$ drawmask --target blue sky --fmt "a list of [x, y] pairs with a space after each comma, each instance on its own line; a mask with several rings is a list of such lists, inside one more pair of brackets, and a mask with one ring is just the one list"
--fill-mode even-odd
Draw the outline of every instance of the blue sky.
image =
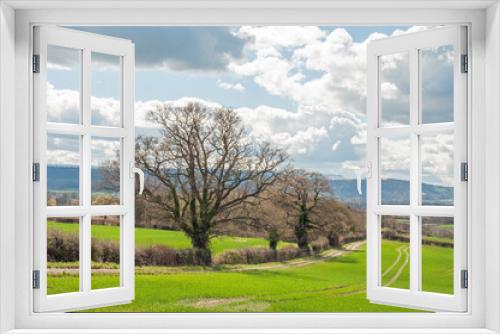
[[[136, 50], [136, 129], [139, 134], [155, 133], [154, 126], [145, 121], [145, 114], [158, 103], [184, 103], [193, 99], [234, 108], [255, 139], [268, 141], [284, 147], [290, 154], [296, 166], [316, 170], [326, 174], [354, 178], [356, 168], [363, 166], [365, 158], [366, 128], [366, 46], [370, 40], [423, 29], [422, 27], [385, 26], [359, 27], [315, 26], [251, 27], [79, 27], [75, 29], [129, 39], [134, 42]], [[430, 121], [447, 120], [453, 108], [445, 108], [453, 91], [450, 83], [448, 49], [431, 55], [426, 60], [429, 85], [425, 86], [426, 106]], [[116, 70], [109, 66], [109, 61], [101, 57], [95, 57], [96, 64], [100, 66], [92, 75], [96, 122], [103, 124], [112, 121], [117, 105]], [[383, 88], [387, 98], [386, 111], [389, 123], [401, 121], [402, 106], [407, 98], [404, 58], [397, 55], [388, 59]], [[61, 52], [55, 56], [55, 65], [49, 74], [50, 93], [59, 99], [66, 99], [65, 108], [70, 104], [71, 91], [78, 90], [69, 55]], [[439, 157], [452, 151], [449, 137], [442, 139], [439, 147], [428, 154], [430, 182], [445, 184], [450, 174], [449, 162]], [[399, 153], [400, 165], [394, 164], [395, 158], [388, 166], [387, 175], [405, 177], [404, 141], [388, 150]], [[435, 66], [444, 64], [439, 72], [434, 71]]]

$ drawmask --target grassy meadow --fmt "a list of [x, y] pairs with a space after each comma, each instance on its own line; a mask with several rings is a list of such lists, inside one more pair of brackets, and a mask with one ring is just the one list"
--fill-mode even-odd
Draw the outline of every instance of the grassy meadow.
[[[370, 303], [366, 298], [365, 286], [366, 280], [366, 251], [364, 242], [350, 244], [351, 251], [340, 251], [334, 256], [300, 258], [283, 263], [267, 263], [255, 265], [227, 265], [210, 268], [196, 267], [136, 267], [135, 300], [129, 304], [96, 309], [85, 312], [403, 312], [412, 310]], [[453, 248], [423, 245], [423, 287], [426, 291], [451, 293], [453, 280]], [[409, 258], [408, 243], [384, 240], [382, 256], [382, 285], [404, 288], [409, 286]], [[153, 230], [136, 228], [136, 239], [138, 244], [160, 243], [177, 248], [189, 247], [189, 241], [181, 232]], [[94, 267], [103, 269], [92, 274], [92, 289], [119, 286], [119, 276], [116, 264], [101, 264]], [[215, 253], [240, 247], [262, 247], [267, 245], [264, 239], [223, 237], [213, 240], [212, 246]], [[78, 290], [78, 275], [73, 271], [49, 276], [48, 287], [50, 294]], [[94, 237], [111, 238], [116, 235], [117, 228], [112, 226], [93, 226]], [[63, 229], [74, 234], [77, 225], [51, 222], [49, 228]], [[52, 267], [65, 267], [63, 262]], [[73, 267], [71, 263], [67, 263], [66, 267]]]
[[[190, 240], [182, 231], [172, 231], [135, 227], [135, 244], [138, 246], [163, 245], [176, 249], [190, 248], [191, 244]], [[234, 249], [258, 247], [268, 247], [268, 241], [261, 238], [246, 238], [238, 237], [218, 236], [213, 239], [211, 243], [211, 247], [213, 255], [217, 255], [226, 250]], [[97, 225], [92, 225], [91, 230], [92, 238], [103, 240], [113, 240], [118, 242], [120, 235], [117, 226]], [[78, 233], [79, 224], [64, 223], [60, 222], [48, 221], [48, 229], [58, 230], [69, 233]], [[292, 246], [293, 244], [281, 242], [278, 247]]]

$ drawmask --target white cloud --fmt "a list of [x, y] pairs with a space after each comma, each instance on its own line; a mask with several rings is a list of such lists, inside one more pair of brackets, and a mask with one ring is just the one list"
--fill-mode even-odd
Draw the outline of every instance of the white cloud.
[[52, 165], [78, 165], [80, 160], [80, 156], [78, 152], [75, 152], [62, 149], [51, 149], [47, 151], [47, 164]]
[[341, 140], [337, 140], [332, 146], [332, 151], [336, 151], [338, 148], [341, 142]]
[[[305, 149], [300, 145], [289, 152], [306, 157], [308, 165], [319, 169], [340, 171], [354, 169], [363, 165], [367, 133], [366, 120], [366, 48], [370, 41], [387, 37], [386, 33], [373, 33], [362, 41], [354, 41], [346, 29], [338, 28], [328, 33], [308, 27], [242, 27], [236, 34], [251, 40], [247, 47], [249, 51], [247, 61], [230, 62], [228, 68], [236, 74], [252, 78], [256, 84], [265, 89], [268, 93], [289, 99], [297, 104], [296, 110], [285, 110], [262, 106], [253, 109], [239, 108], [242, 118], [256, 137], [269, 138], [284, 142], [291, 142], [297, 134], [314, 129], [318, 135], [314, 140], [308, 139], [315, 144]], [[396, 54], [384, 57], [382, 64], [385, 76], [381, 89], [385, 101], [389, 101], [384, 114], [388, 116], [388, 124], [396, 124], [403, 121], [406, 116], [396, 114], [408, 97], [407, 75], [403, 75], [408, 61], [404, 54]], [[401, 177], [409, 158], [406, 151], [409, 146], [409, 142], [404, 145], [389, 144], [385, 151], [388, 161], [385, 165], [390, 177]], [[425, 27], [412, 27], [405, 30], [396, 30], [392, 35], [399, 35], [428, 29]], [[325, 154], [329, 148], [334, 154]]]
[[393, 100], [398, 98], [399, 89], [398, 88], [395, 84], [390, 82], [385, 81], [381, 83], [380, 90], [381, 97], [382, 95], [384, 100]]
[[[235, 36], [247, 40], [246, 59], [232, 60], [227, 68], [237, 75], [251, 78], [268, 93], [293, 101], [296, 106], [292, 111], [263, 104], [255, 108], [241, 107], [236, 110], [253, 138], [263, 141], [268, 141], [286, 148], [299, 166], [308, 166], [329, 174], [348, 174], [357, 168], [364, 166], [366, 137], [366, 47], [370, 41], [388, 36], [380, 33], [373, 33], [364, 41], [354, 41], [346, 30], [339, 28], [328, 33], [316, 27], [242, 27], [234, 31]], [[137, 101], [135, 108], [135, 126], [144, 129], [158, 129], [147, 118], [147, 113], [166, 104], [177, 106], [185, 105], [189, 102], [201, 102], [213, 107], [221, 106], [215, 102], [192, 97], [185, 97], [174, 101]], [[387, 172], [387, 177], [402, 177], [409, 160], [408, 143], [389, 143], [383, 151], [386, 161], [383, 166]], [[445, 182], [448, 169], [445, 158], [448, 154], [449, 147], [442, 143], [437, 152], [428, 152], [428, 175], [439, 175], [431, 182]], [[385, 77], [381, 88], [384, 99], [396, 103], [406, 94], [401, 78]], [[63, 117], [64, 112], [75, 108], [75, 92], [53, 90], [53, 98], [59, 101], [53, 108], [54, 114]], [[405, 61], [401, 53], [383, 59], [382, 67], [390, 74], [395, 74]], [[100, 105], [99, 109], [103, 118], [109, 117], [114, 101], [100, 99], [95, 103]], [[242, 92], [246, 88], [239, 83], [230, 83], [219, 80], [215, 83], [222, 89]], [[399, 29], [393, 35], [422, 30], [426, 28], [414, 27], [404, 31]]]
[[219, 87], [225, 90], [233, 90], [241, 92], [245, 90], [245, 87], [240, 83], [238, 83], [234, 84], [225, 82], [219, 79], [216, 83], [218, 87]]
[[260, 50], [264, 49], [266, 53], [271, 48], [282, 48], [302, 46], [310, 43], [325, 36], [325, 32], [316, 26], [266, 26], [262, 27], [252, 26], [243, 26], [236, 32], [236, 36], [245, 39], [251, 39], [256, 50]]
[[[328, 138], [328, 131], [324, 122], [318, 119], [315, 120], [313, 115], [304, 110], [295, 113], [283, 109], [270, 107], [262, 105], [254, 109], [248, 108], [240, 108], [236, 109], [244, 124], [250, 131], [250, 135], [255, 139], [259, 141], [266, 141], [285, 148], [291, 154], [305, 154], [311, 151], [317, 143]], [[304, 128], [304, 124], [310, 125]]]
[[118, 158], [118, 155], [121, 150], [121, 145], [119, 139], [111, 138], [96, 138], [94, 137], [91, 141], [91, 164], [94, 166], [99, 166], [108, 161], [115, 160]]
[[55, 89], [53, 85], [47, 82], [46, 92], [47, 96], [47, 120], [53, 122], [79, 123], [80, 107], [80, 95], [78, 91], [65, 89]]
[[435, 136], [422, 136], [421, 139], [422, 163], [422, 174], [423, 182], [449, 186], [453, 186], [453, 178], [454, 174], [453, 165], [453, 150], [454, 152], [453, 134], [439, 134]]

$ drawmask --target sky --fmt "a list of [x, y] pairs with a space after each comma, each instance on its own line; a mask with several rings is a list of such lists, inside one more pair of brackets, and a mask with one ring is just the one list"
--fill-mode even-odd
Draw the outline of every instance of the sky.
[[[365, 165], [366, 125], [366, 46], [371, 40], [425, 29], [425, 27], [386, 26], [361, 27], [311, 26], [241, 26], [237, 27], [72, 27], [80, 30], [124, 38], [134, 41], [136, 56], [136, 90], [135, 125], [137, 134], [155, 134], [157, 130], [146, 118], [147, 112], [160, 103], [183, 104], [194, 101], [234, 108], [255, 140], [268, 141], [287, 150], [297, 167], [315, 170], [333, 177], [354, 178], [357, 169]], [[453, 121], [453, 89], [452, 74], [453, 49], [446, 47], [422, 51], [422, 122]], [[48, 94], [49, 121], [62, 122], [78, 122], [79, 54], [71, 50], [54, 48], [49, 53]], [[408, 57], [404, 54], [395, 54], [381, 58], [381, 88], [382, 124], [389, 126], [407, 124], [409, 117]], [[115, 60], [106, 55], [92, 54], [92, 122], [96, 125], [116, 125], [119, 120], [119, 67]], [[446, 185], [451, 183], [453, 142], [453, 134], [443, 134], [422, 142], [423, 178], [430, 183]], [[409, 178], [409, 137], [386, 142], [381, 152], [385, 177]], [[70, 138], [59, 138], [58, 143], [49, 142], [49, 155], [54, 163], [65, 164], [61, 142], [71, 142]], [[95, 140], [96, 163], [113, 155], [113, 146], [108, 142]], [[73, 148], [67, 152], [79, 152]]]

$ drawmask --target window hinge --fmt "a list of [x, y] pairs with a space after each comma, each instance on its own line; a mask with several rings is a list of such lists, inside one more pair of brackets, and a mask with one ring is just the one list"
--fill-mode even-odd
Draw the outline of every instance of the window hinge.
[[32, 58], [32, 72], [35, 73], [39, 73], [40, 71], [40, 55], [38, 55], [34, 54]]
[[40, 164], [38, 163], [33, 163], [32, 172], [32, 177], [34, 182], [36, 182], [40, 181]]
[[461, 72], [464, 73], [468, 73], [468, 55], [466, 54], [462, 54], [461, 57]]
[[463, 289], [467, 289], [468, 287], [468, 270], [462, 270], [461, 273], [461, 288]]
[[32, 285], [33, 289], [40, 289], [40, 271], [38, 270], [33, 270], [32, 277]]
[[468, 167], [468, 163], [466, 162], [462, 162], [461, 165], [461, 181], [468, 181], [468, 175], [469, 174]]

